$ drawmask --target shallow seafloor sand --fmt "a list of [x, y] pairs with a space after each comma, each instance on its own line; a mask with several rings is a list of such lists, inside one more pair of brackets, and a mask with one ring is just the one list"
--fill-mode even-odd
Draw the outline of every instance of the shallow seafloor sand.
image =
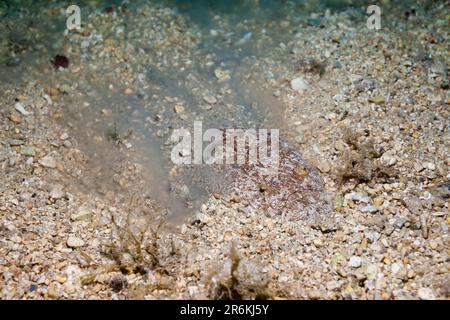
[[[449, 159], [448, 32], [449, 12], [445, 2], [399, 8], [387, 1], [382, 8], [382, 30], [368, 30], [364, 6], [329, 7], [325, 5], [248, 1], [244, 7], [164, 1], [157, 4], [135, 2], [125, 6], [89, 1], [82, 8], [82, 29], [64, 34], [65, 7], [57, 2], [40, 6], [38, 1], [32, 6], [0, 6], [0, 142], [0, 298], [9, 299], [245, 298], [294, 299], [445, 299], [449, 297], [448, 231]], [[205, 127], [279, 128], [282, 139], [320, 173], [331, 209], [312, 223], [293, 220], [283, 214], [270, 216], [242, 196], [220, 194], [222, 177], [174, 165], [169, 161], [171, 129], [192, 126], [193, 120], [202, 120]], [[57, 54], [69, 57], [69, 68], [56, 70], [51, 61]], [[307, 83], [298, 91], [295, 83]]]

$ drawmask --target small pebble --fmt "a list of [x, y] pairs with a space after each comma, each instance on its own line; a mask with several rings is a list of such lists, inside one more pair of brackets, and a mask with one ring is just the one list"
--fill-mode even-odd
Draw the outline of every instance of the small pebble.
[[12, 113], [9, 117], [9, 119], [13, 122], [17, 124], [21, 124], [23, 121], [23, 119], [21, 117], [14, 113]]
[[362, 264], [362, 258], [358, 256], [353, 256], [349, 259], [348, 266], [355, 268], [359, 268]]
[[36, 154], [35, 148], [31, 147], [22, 146], [20, 151], [22, 155], [30, 157], [34, 157]]
[[318, 169], [323, 173], [328, 173], [331, 169], [330, 165], [325, 161], [323, 161], [318, 164]]
[[21, 102], [17, 102], [15, 105], [15, 110], [19, 112], [20, 114], [24, 116], [28, 116], [30, 113], [26, 111], [22, 103]]
[[368, 205], [366, 206], [362, 208], [361, 207], [361, 212], [362, 212], [373, 213], [371, 214], [378, 212], [378, 208], [377, 208], [372, 205]]
[[179, 104], [180, 105], [175, 105], [174, 109], [175, 113], [183, 113], [185, 110], [184, 106]]
[[394, 223], [394, 227], [398, 229], [401, 229], [405, 224], [407, 220], [404, 218], [401, 218], [397, 219]]
[[25, 143], [21, 140], [15, 139], [13, 139], [9, 141], [9, 145], [12, 146], [20, 146], [24, 144]]
[[65, 192], [63, 190], [63, 186], [59, 184], [57, 184], [51, 188], [50, 195], [51, 198], [57, 200], [55, 199], [60, 199], [64, 197], [65, 196]]
[[213, 104], [217, 103], [217, 99], [214, 96], [206, 95], [204, 97], [203, 95], [203, 100], [209, 104]]
[[434, 293], [432, 289], [423, 287], [418, 290], [418, 295], [420, 299], [425, 300], [435, 300], [436, 298]]
[[304, 91], [308, 90], [309, 87], [307, 83], [303, 78], [299, 77], [292, 80], [291, 81], [291, 86], [292, 90], [299, 91]]
[[83, 240], [79, 238], [74, 236], [70, 236], [67, 240], [67, 246], [72, 248], [76, 248], [84, 246], [84, 244], [85, 244]]
[[56, 162], [54, 158], [48, 155], [38, 161], [39, 163], [40, 164], [45, 167], [54, 169], [55, 167], [56, 169]]
[[370, 98], [369, 97], [369, 102], [374, 103], [380, 105], [385, 103], [385, 98], [382, 96], [374, 96]]
[[71, 216], [71, 220], [74, 221], [78, 221], [85, 220], [90, 218], [92, 214], [92, 210], [87, 206], [83, 205], [78, 209], [77, 213], [72, 214]]

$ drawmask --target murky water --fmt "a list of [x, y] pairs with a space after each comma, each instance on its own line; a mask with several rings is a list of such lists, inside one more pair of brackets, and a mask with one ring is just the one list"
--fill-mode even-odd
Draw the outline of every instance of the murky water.
[[[282, 101], [276, 97], [261, 60], [266, 57], [283, 61], [289, 58], [279, 52], [280, 46], [294, 36], [282, 24], [297, 24], [306, 20], [310, 13], [321, 8], [339, 9], [347, 6], [347, 1], [323, 1], [319, 2], [270, 0], [260, 1], [187, 1], [177, 0], [157, 2], [154, 7], [171, 13], [161, 17], [149, 15], [147, 24], [142, 17], [141, 1], [100, 1], [88, 0], [82, 2], [83, 24], [98, 23], [85, 20], [89, 13], [101, 12], [108, 8], [114, 11], [111, 15], [99, 18], [112, 29], [92, 30], [90, 35], [64, 35], [64, 16], [58, 1], [13, 1], [1, 2], [2, 27], [8, 35], [2, 38], [10, 53], [2, 55], [1, 81], [21, 81], [37, 78], [45, 85], [54, 86], [69, 83], [72, 92], [62, 96], [62, 123], [79, 142], [78, 147], [88, 155], [91, 174], [79, 182], [86, 191], [106, 194], [109, 190], [123, 191], [114, 180], [118, 165], [126, 158], [142, 164], [141, 178], [145, 183], [148, 193], [176, 217], [192, 211], [216, 189], [214, 185], [221, 182], [222, 176], [209, 170], [182, 171], [174, 176], [174, 166], [170, 159], [171, 144], [168, 143], [172, 130], [181, 127], [192, 128], [194, 121], [202, 121], [204, 128], [278, 128], [284, 140], [288, 129]], [[85, 66], [82, 71], [55, 71], [50, 62], [53, 56], [62, 52], [69, 52], [74, 65], [82, 62]], [[112, 49], [105, 52], [110, 58], [100, 58], [95, 45], [97, 43], [111, 43]], [[138, 60], [129, 58], [135, 54], [142, 58]], [[163, 42], [167, 40], [176, 42], [168, 45]], [[113, 66], [107, 61], [120, 61]]]

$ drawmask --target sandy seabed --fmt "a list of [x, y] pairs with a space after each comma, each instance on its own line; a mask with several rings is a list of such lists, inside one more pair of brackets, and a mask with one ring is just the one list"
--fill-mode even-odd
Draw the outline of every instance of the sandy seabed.
[[[81, 31], [59, 32], [62, 7], [41, 8], [17, 21], [8, 15], [0, 20], [0, 60], [0, 298], [5, 299], [256, 299], [448, 299], [450, 291], [448, 253], [449, 217], [448, 213], [449, 181], [448, 6], [438, 1], [426, 8], [416, 6], [413, 12], [385, 5], [382, 30], [368, 30], [365, 15], [357, 10], [312, 12], [300, 17], [288, 8], [279, 18], [233, 20], [227, 15], [212, 15], [212, 26], [199, 26], [169, 5], [139, 4], [138, 11], [122, 7], [87, 10]], [[294, 220], [283, 214], [269, 216], [244, 195], [205, 194], [199, 204], [191, 190], [198, 182], [180, 182], [185, 170], [166, 161], [170, 148], [169, 140], [171, 129], [189, 125], [199, 118], [210, 123], [223, 118], [232, 123], [281, 127], [281, 135], [321, 176], [331, 210], [311, 222]], [[171, 192], [177, 194], [178, 213], [189, 203], [193, 207], [174, 219], [164, 209], [172, 203]], [[69, 58], [68, 68], [55, 69], [52, 61], [57, 53]], [[250, 105], [255, 110], [246, 115], [241, 104]], [[46, 21], [41, 25], [28, 23], [32, 20]]]

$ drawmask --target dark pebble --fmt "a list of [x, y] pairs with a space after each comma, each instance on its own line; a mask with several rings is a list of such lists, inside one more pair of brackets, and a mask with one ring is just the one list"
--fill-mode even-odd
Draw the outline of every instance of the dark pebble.
[[62, 55], [56, 55], [53, 61], [53, 64], [55, 67], [57, 69], [61, 67], [62, 68], [68, 68], [69, 66], [69, 60], [66, 56]]

